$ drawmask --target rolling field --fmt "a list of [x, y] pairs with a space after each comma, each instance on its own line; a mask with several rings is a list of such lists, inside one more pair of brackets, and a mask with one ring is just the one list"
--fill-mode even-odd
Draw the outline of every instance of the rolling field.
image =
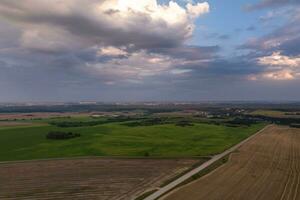
[[[24, 118], [13, 120], [4, 120], [0, 122], [0, 199], [83, 199], [120, 200], [132, 199], [163, 185], [197, 164], [202, 163], [210, 156], [221, 152], [238, 143], [263, 128], [266, 124], [260, 123], [249, 125], [230, 125], [218, 122], [218, 124], [201, 123], [196, 121], [185, 122], [169, 116], [167, 121], [163, 118], [134, 118], [123, 122], [120, 118], [103, 117], [97, 118], [80, 115], [75, 116], [63, 116], [47, 118]], [[77, 137], [66, 139], [47, 139], [46, 136], [50, 133], [74, 133]], [[43, 161], [39, 160], [19, 162], [21, 160], [32, 160], [35, 159], [49, 159]], [[68, 159], [53, 159], [54, 158], [70, 158]], [[75, 158], [75, 157], [90, 157], [88, 158]], [[102, 156], [101, 158], [93, 156]]]
[[[256, 124], [249, 126], [230, 127], [223, 125], [216, 125], [200, 123], [196, 123], [192, 126], [179, 127], [174, 124], [169, 124], [145, 126], [127, 126], [121, 123], [109, 123], [93, 126], [70, 127], [66, 128], [59, 127], [47, 124], [48, 120], [39, 120], [35, 121], [28, 121], [32, 125], [20, 126], [4, 126], [0, 127], [0, 161], [24, 160], [33, 159], [55, 158], [83, 156], [132, 156], [175, 157], [204, 156], [215, 154], [221, 152], [259, 130], [265, 125], [263, 124]], [[81, 134], [81, 137], [65, 140], [46, 140], [46, 134], [50, 131], [58, 131], [73, 132]], [[91, 119], [77, 117], [67, 120], [74, 121], [87, 121]]]
[[238, 152], [233, 154], [228, 162], [221, 167], [209, 174], [183, 187], [178, 189], [161, 199], [168, 200], [213, 200], [217, 199], [228, 200], [236, 199], [251, 200], [255, 199], [260, 200], [295, 200], [300, 199], [300, 129], [294, 129], [286, 127], [275, 126], [271, 126], [241, 147]]
[[274, 117], [291, 118], [300, 118], [300, 113], [298, 112], [288, 112], [273, 110], [256, 110], [252, 112], [249, 114], [254, 115], [258, 115], [263, 116]]
[[182, 159], [178, 160], [174, 159], [76, 159], [74, 160], [62, 160], [40, 161], [21, 162], [17, 163], [0, 164], [0, 199], [12, 200], [25, 199], [37, 199], [41, 200], [52, 199], [72, 199], [123, 200], [131, 199], [140, 195], [144, 192], [147, 187], [150, 190], [160, 186], [165, 181], [183, 172], [199, 161], [191, 159]]

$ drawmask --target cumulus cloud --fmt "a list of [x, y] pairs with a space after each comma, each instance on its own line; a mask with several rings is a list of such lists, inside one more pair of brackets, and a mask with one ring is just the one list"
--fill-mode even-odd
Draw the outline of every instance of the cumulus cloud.
[[111, 46], [107, 46], [109, 47], [101, 47], [97, 53], [100, 56], [123, 56], [127, 55], [127, 53], [124, 49]]
[[280, 71], [265, 73], [262, 75], [263, 77], [274, 80], [291, 80], [295, 78], [295, 76], [293, 72], [288, 70], [282, 70]]
[[169, 73], [175, 76], [188, 71], [185, 70], [173, 69], [181, 62], [188, 60], [212, 59], [219, 47], [206, 47], [188, 46], [184, 43], [193, 35], [195, 21], [198, 17], [209, 12], [209, 6], [208, 2], [198, 3], [187, 2], [184, 6], [173, 1], [163, 4], [155, 0], [25, 0], [1, 0], [0, 5], [0, 21], [18, 30], [18, 34], [13, 40], [17, 41], [16, 48], [4, 56], [5, 63], [17, 62], [12, 65], [17, 67], [19, 62], [24, 66], [77, 68], [90, 74], [95, 74], [107, 83], [125, 80], [141, 80], [146, 77]]
[[205, 13], [208, 13], [210, 8], [208, 3], [206, 2], [202, 3], [198, 3], [195, 5], [194, 5], [190, 3], [188, 3], [186, 7], [187, 9], [187, 11], [191, 17], [197, 17]]
[[84, 69], [88, 72], [93, 74], [103, 79], [107, 82], [114, 81], [112, 82], [126, 81], [133, 82], [134, 79], [137, 83], [141, 81], [146, 77], [158, 75], [171, 72], [175, 64], [182, 62], [180, 59], [174, 59], [170, 57], [159, 54], [153, 53], [148, 53], [142, 49], [141, 51], [132, 53], [125, 58], [115, 58], [111, 59], [106, 62], [102, 63], [87, 63]]
[[[108, 46], [120, 46], [132, 44], [138, 48], [169, 47], [173, 47], [181, 44], [192, 35], [194, 26], [193, 22], [195, 18], [209, 11], [209, 6], [206, 2], [193, 5], [189, 3], [186, 8], [179, 6], [176, 2], [172, 1], [165, 5], [158, 4], [156, 0], [140, 0], [136, 1], [122, 0], [64, 0], [66, 1], [56, 0], [51, 1], [43, 0], [26, 0], [22, 1], [14, 0], [4, 0], [0, 2], [0, 17], [17, 25], [24, 31], [22, 40], [26, 47], [40, 48], [44, 49], [48, 47], [51, 51], [55, 48], [59, 49], [70, 46], [69, 40], [81, 47], [84, 45], [89, 46], [96, 43]], [[49, 41], [48, 44], [39, 45], [35, 44], [35, 39], [40, 40]], [[66, 43], [63, 38], [67, 40]]]
[[258, 59], [258, 63], [262, 65], [273, 66], [290, 67], [300, 67], [300, 55], [297, 57], [291, 57], [283, 55], [282, 56], [280, 52], [273, 52], [272, 55], [268, 56], [260, 57]]
[[261, 74], [254, 75], [250, 75], [249, 74], [248, 79], [253, 81], [262, 80], [282, 81], [287, 80], [294, 80], [298, 74], [296, 74], [293, 72], [289, 70], [279, 70], [277, 71], [269, 72], [265, 72]]
[[264, 71], [255, 75], [250, 75], [249, 78], [251, 80], [270, 79], [268, 80], [292, 80], [298, 78], [299, 78], [300, 70], [300, 55], [298, 56], [291, 57], [289, 56], [283, 55], [279, 52], [273, 52], [272, 54], [268, 56], [258, 57], [257, 59], [257, 63], [263, 67], [265, 68]]
[[[280, 19], [286, 22], [279, 26], [269, 33], [263, 36], [255, 38], [250, 39], [244, 44], [239, 48], [250, 50], [249, 58], [254, 60], [264, 71], [249, 76], [249, 80], [292, 80], [299, 79], [300, 65], [300, 22], [300, 17], [299, 10], [300, 12], [298, 5], [288, 9], [288, 11], [280, 9], [272, 11], [271, 17], [278, 20]], [[292, 1], [262, 1], [265, 3], [270, 3], [286, 5], [291, 5], [291, 3], [297, 3]]]
[[291, 56], [296, 56], [300, 54], [300, 13], [300, 7], [295, 7], [289, 10], [289, 12], [284, 12], [284, 14], [279, 15], [275, 18], [278, 19], [285, 20], [286, 22], [279, 26], [269, 33], [263, 36], [249, 39], [246, 43], [239, 47], [243, 49], [254, 50], [254, 51], [264, 55], [271, 54], [272, 52], [279, 51], [286, 55]]
[[282, 51], [286, 53], [293, 54], [299, 54], [300, 52], [299, 44], [300, 40], [300, 34], [299, 36], [300, 28], [300, 18], [288, 18], [289, 22], [286, 24], [276, 29], [270, 33], [258, 38], [253, 38], [249, 39], [246, 43], [241, 46], [241, 48], [246, 49], [252, 49], [258, 51], [270, 52], [271, 51]]

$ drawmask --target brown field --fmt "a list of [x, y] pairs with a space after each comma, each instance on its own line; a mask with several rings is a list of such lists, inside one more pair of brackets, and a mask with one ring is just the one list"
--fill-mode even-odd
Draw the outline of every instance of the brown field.
[[86, 117], [90, 116], [95, 117], [107, 117], [126, 116], [133, 116], [141, 114], [140, 112], [34, 112], [32, 113], [0, 113], [0, 120], [22, 120], [41, 119], [55, 118], [64, 117]]
[[272, 110], [256, 110], [247, 114], [254, 115], [258, 115], [272, 117], [289, 118], [300, 118], [299, 112], [287, 112]]
[[9, 127], [24, 126], [28, 126], [39, 125], [38, 123], [22, 122], [6, 121], [0, 121], [0, 128], [3, 127]]
[[1, 113], [0, 116], [0, 120], [10, 120], [31, 119], [43, 119], [57, 117], [61, 117], [78, 116], [87, 116], [90, 114], [86, 113], [61, 113], [49, 112], [51, 113], [45, 112], [37, 112], [35, 113]]
[[242, 146], [237, 153], [232, 154], [229, 161], [221, 167], [209, 174], [185, 186], [176, 190], [163, 199], [166, 200], [253, 200], [300, 200], [300, 129], [294, 129], [286, 127], [272, 126]]
[[199, 161], [191, 159], [99, 159], [87, 159], [61, 160], [38, 161], [34, 161], [14, 163], [4, 163], [0, 164], [0, 199], [10, 200], [11, 199], [31, 199], [87, 199], [91, 200], [95, 199], [100, 200], [127, 200], [141, 194], [146, 191], [160, 186], [165, 181], [183, 172]]

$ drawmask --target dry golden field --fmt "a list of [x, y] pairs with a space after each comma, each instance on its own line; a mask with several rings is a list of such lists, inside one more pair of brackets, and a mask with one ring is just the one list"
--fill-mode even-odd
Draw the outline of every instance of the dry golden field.
[[242, 146], [236, 153], [232, 154], [229, 161], [221, 167], [209, 174], [185, 186], [176, 190], [162, 199], [167, 200], [242, 200], [300, 200], [300, 129], [294, 129], [286, 127], [275, 126], [271, 126], [263, 132]]

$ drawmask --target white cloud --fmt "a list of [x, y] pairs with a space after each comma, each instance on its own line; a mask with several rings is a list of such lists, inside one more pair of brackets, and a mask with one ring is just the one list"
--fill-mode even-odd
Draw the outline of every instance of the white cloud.
[[47, 51], [66, 51], [70, 50], [83, 48], [86, 47], [86, 43], [81, 38], [74, 35], [70, 35], [66, 30], [54, 27], [41, 26], [37, 27], [32, 26], [29, 30], [29, 28], [24, 30], [21, 36], [20, 41], [20, 45], [24, 48]]
[[[178, 62], [182, 63], [184, 59], [202, 59], [202, 57], [208, 57], [216, 50], [208, 49], [202, 49], [195, 47], [186, 47], [185, 42], [192, 36], [196, 18], [210, 11], [208, 2], [194, 4], [190, 2], [183, 6], [174, 1], [163, 4], [155, 0], [41, 0], [0, 0], [0, 18], [20, 30], [20, 38], [18, 38], [20, 49], [32, 49], [30, 57], [35, 57], [34, 53], [38, 52], [47, 53], [58, 53], [47, 61], [51, 63], [52, 59], [62, 67], [73, 65], [96, 75], [103, 79], [106, 84], [114, 84], [119, 81], [125, 80], [133, 82], [152, 76], [158, 76], [165, 73], [174, 76], [189, 72], [189, 70], [176, 69]], [[176, 58], [181, 56], [182, 60]], [[66, 62], [62, 62], [65, 58]]]
[[283, 55], [282, 56], [280, 52], [273, 52], [272, 55], [258, 58], [258, 63], [262, 65], [271, 66], [288, 67], [300, 67], [300, 55], [297, 57], [291, 57]]
[[208, 13], [210, 9], [209, 4], [206, 2], [202, 3], [198, 3], [195, 5], [194, 5], [190, 3], [188, 3], [186, 7], [187, 7], [187, 12], [188, 12], [190, 16], [195, 17], [197, 17], [205, 13]]
[[172, 73], [173, 67], [178, 63], [182, 62], [181, 60], [172, 58], [158, 54], [152, 53], [148, 53], [144, 51], [141, 51], [128, 55], [128, 57], [120, 58], [116, 58], [112, 59], [105, 63], [101, 63], [87, 64], [87, 68], [84, 68], [88, 71], [110, 81], [114, 81], [114, 82], [118, 81], [131, 80], [138, 80], [140, 81], [147, 77], [159, 75], [170, 72], [175, 75], [175, 73]]
[[259, 57], [257, 60], [258, 64], [259, 64], [265, 67], [265, 71], [259, 74], [255, 75], [252, 75], [248, 76], [249, 80], [259, 80], [263, 79], [272, 80], [291, 80], [299, 78], [300, 70], [300, 55], [294, 57], [283, 55], [279, 52], [274, 52], [269, 56]]
[[[76, 45], [79, 41], [81, 47], [83, 41], [86, 46], [95, 45], [116, 46], [133, 45], [140, 49], [144, 49], [163, 46], [167, 47], [179, 45], [185, 42], [193, 33], [194, 21], [198, 16], [209, 12], [209, 6], [207, 2], [194, 4], [188, 3], [186, 7], [179, 6], [175, 1], [171, 1], [167, 4], [160, 4], [155, 0], [55, 0], [49, 1], [47, 0], [2, 0], [0, 3], [0, 19], [5, 19], [14, 24], [20, 27], [24, 34], [22, 43], [26, 43], [26, 48], [30, 43], [34, 45], [35, 40], [44, 41], [45, 45], [39, 45], [43, 51], [48, 47], [52, 50], [57, 46], [59, 50], [64, 46], [68, 46], [71, 38]], [[53, 28], [58, 34], [54, 34]], [[62, 36], [66, 39], [61, 39]]]
[[282, 71], [269, 72], [262, 74], [263, 77], [268, 79], [275, 80], [291, 80], [295, 79], [294, 73], [292, 71], [288, 70], [280, 70]]
[[167, 25], [171, 25], [185, 23], [188, 21], [187, 14], [186, 10], [178, 5], [175, 1], [170, 1], [168, 5], [159, 5], [156, 0], [114, 0], [110, 1], [105, 1], [97, 6], [96, 12], [103, 13], [110, 11], [114, 11], [112, 17], [119, 17], [119, 20], [112, 23], [120, 23], [117, 25], [122, 25], [126, 21], [125, 25], [131, 22], [139, 15], [142, 17], [145, 16], [152, 22], [163, 22], [167, 24]]
[[103, 47], [98, 50], [97, 54], [100, 56], [123, 56], [127, 55], [127, 52], [124, 50], [123, 49], [111, 46], [107, 46], [109, 47]]
[[279, 71], [266, 72], [260, 73], [262, 74], [250, 75], [248, 76], [248, 80], [254, 81], [261, 80], [265, 80], [280, 81], [293, 80], [300, 76], [299, 75], [290, 70], [277, 70]]
[[209, 4], [206, 2], [202, 3], [198, 3], [194, 5], [192, 3], [188, 3], [185, 8], [178, 5], [175, 1], [171, 1], [166, 5], [161, 5], [157, 3], [157, 0], [118, 0], [116, 1], [108, 1], [97, 8], [101, 11], [112, 10], [117, 10], [120, 16], [124, 18], [131, 17], [133, 13], [145, 14], [151, 18], [151, 19], [160, 21], [164, 21], [168, 24], [184, 23], [189, 20], [186, 18], [190, 15], [194, 17], [197, 17], [201, 15], [209, 12]]
[[178, 75], [184, 74], [188, 73], [192, 71], [191, 69], [173, 69], [172, 71], [171, 69], [171, 74]]

